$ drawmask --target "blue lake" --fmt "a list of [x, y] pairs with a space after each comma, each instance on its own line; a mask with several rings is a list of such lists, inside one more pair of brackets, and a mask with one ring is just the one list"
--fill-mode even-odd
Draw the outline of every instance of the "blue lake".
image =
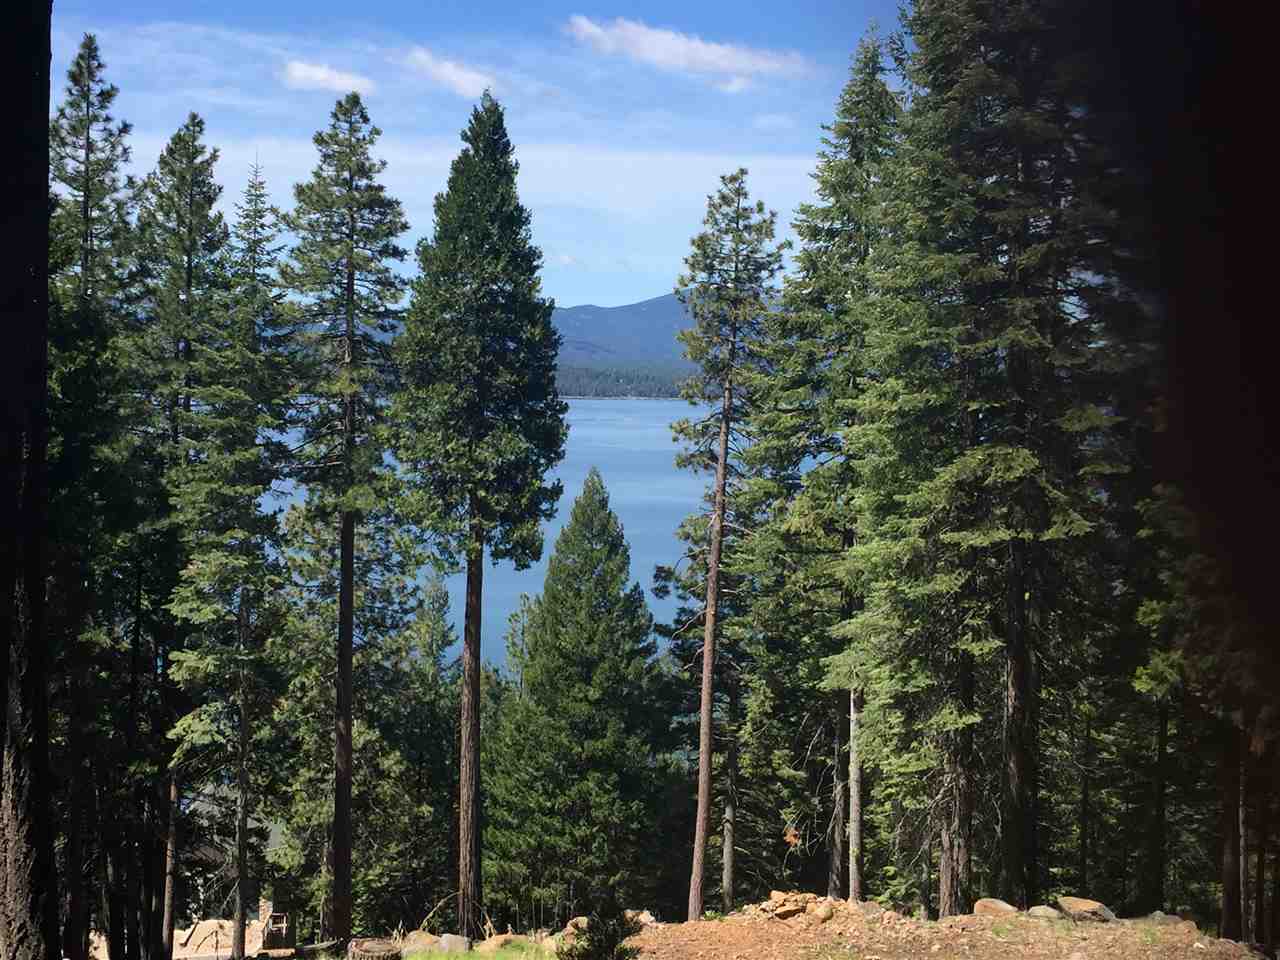
[[[675, 530], [684, 517], [699, 508], [708, 478], [676, 469], [673, 461], [678, 448], [671, 438], [670, 423], [694, 412], [687, 402], [674, 399], [583, 398], [569, 400], [568, 435], [564, 459], [553, 474], [565, 486], [556, 517], [545, 525], [542, 561], [520, 572], [509, 562], [485, 563], [482, 622], [482, 659], [496, 664], [505, 661], [505, 639], [509, 616], [517, 609], [521, 594], [537, 595], [541, 591], [547, 562], [562, 527], [592, 465], [600, 471], [609, 494], [611, 508], [619, 516], [631, 551], [631, 577], [644, 588], [651, 612], [658, 621], [669, 621], [675, 612], [675, 599], [657, 600], [651, 593], [654, 566], [673, 563], [681, 556]], [[448, 578], [451, 612], [459, 638], [462, 632], [465, 576], [461, 574]]]

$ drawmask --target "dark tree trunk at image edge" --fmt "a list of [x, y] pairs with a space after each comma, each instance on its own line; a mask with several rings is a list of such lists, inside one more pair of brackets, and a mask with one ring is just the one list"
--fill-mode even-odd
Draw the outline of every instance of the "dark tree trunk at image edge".
[[[724, 388], [716, 472], [713, 516], [711, 521], [707, 576], [700, 714], [698, 793], [692, 868], [688, 904], [689, 921], [700, 919], [703, 911], [703, 881], [705, 852], [710, 818], [713, 676], [718, 605], [718, 582], [722, 543], [722, 531], [725, 515], [725, 491], [729, 433], [733, 394], [731, 384], [726, 382]], [[730, 369], [734, 361], [732, 348], [729, 357]]]
[[18, 106], [18, 132], [6, 162], [7, 226], [12, 248], [0, 294], [5, 328], [10, 338], [3, 360], [3, 409], [0, 413], [0, 470], [5, 488], [0, 493], [0, 639], [0, 685], [7, 702], [0, 790], [0, 848], [4, 854], [0, 875], [0, 957], [4, 960], [56, 960], [61, 957], [49, 766], [43, 543], [46, 502], [47, 395], [49, 107], [51, 4], [45, 0], [12, 5], [5, 25], [3, 62]]
[[[232, 960], [245, 960], [245, 927], [248, 919], [249, 901], [248, 843], [249, 769], [250, 741], [249, 715], [243, 671], [240, 677], [238, 715], [237, 797], [235, 846], [236, 902], [233, 931]], [[248, 609], [242, 592], [239, 613], [241, 649], [246, 645]]]
[[480, 724], [480, 652], [484, 546], [476, 533], [467, 559], [460, 730], [459, 869], [458, 904], [459, 929], [462, 935], [478, 939], [480, 932], [480, 873], [479, 798], [480, 776], [479, 766]]
[[1221, 864], [1222, 897], [1219, 936], [1225, 939], [1239, 940], [1242, 935], [1242, 920], [1239, 815], [1241, 801], [1240, 792], [1240, 734], [1228, 720], [1224, 725], [1224, 739], [1220, 772], [1221, 784], [1223, 840]]

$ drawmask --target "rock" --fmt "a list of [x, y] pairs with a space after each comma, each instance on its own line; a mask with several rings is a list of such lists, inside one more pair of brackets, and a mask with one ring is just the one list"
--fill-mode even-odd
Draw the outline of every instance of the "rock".
[[1145, 919], [1151, 923], [1161, 925], [1170, 925], [1182, 922], [1178, 916], [1166, 914], [1160, 910], [1156, 910], [1150, 914]]
[[995, 898], [984, 898], [975, 902], [973, 909], [973, 915], [992, 916], [1006, 916], [1018, 913], [1017, 908], [1002, 900]]
[[624, 911], [624, 915], [629, 919], [633, 920], [643, 925], [651, 925], [657, 922], [651, 912], [647, 909], [642, 911], [628, 910]]
[[858, 908], [866, 918], [876, 917], [885, 912], [884, 907], [876, 901], [863, 901], [857, 904]]
[[769, 902], [776, 904], [787, 901], [789, 895], [785, 892], [774, 890], [772, 890], [769, 895]]
[[773, 915], [780, 919], [785, 919], [802, 914], [806, 909], [806, 904], [802, 901], [795, 901], [789, 900], [778, 904]]
[[1067, 916], [1076, 921], [1091, 921], [1106, 922], [1113, 921], [1117, 918], [1112, 911], [1100, 902], [1083, 898], [1065, 896], [1061, 896], [1056, 900], [1059, 906]]
[[434, 949], [438, 943], [439, 937], [422, 930], [414, 930], [405, 936], [402, 946], [403, 953], [407, 954], [411, 952]]
[[446, 934], [440, 937], [435, 947], [436, 950], [443, 952], [469, 952], [472, 948], [472, 941], [468, 938], [455, 934]]
[[1033, 907], [1027, 912], [1030, 917], [1038, 919], [1053, 920], [1059, 919], [1063, 916], [1059, 911], [1047, 905], [1038, 905]]
[[812, 913], [820, 923], [824, 923], [832, 919], [834, 915], [834, 907], [830, 902], [824, 901], [819, 901]]

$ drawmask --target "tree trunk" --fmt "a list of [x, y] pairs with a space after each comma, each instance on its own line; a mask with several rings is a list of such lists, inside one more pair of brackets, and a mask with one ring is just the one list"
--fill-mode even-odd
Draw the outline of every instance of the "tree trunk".
[[334, 812], [332, 853], [333, 894], [332, 899], [332, 936], [343, 944], [350, 939], [352, 932], [351, 856], [352, 722], [352, 678], [354, 615], [354, 599], [353, 595], [355, 515], [351, 510], [341, 513], [341, 578], [339, 594], [339, 625], [337, 651], [337, 673]]
[[1248, 907], [1248, 853], [1246, 816], [1248, 792], [1248, 779], [1246, 773], [1247, 749], [1242, 745], [1239, 755], [1238, 775], [1239, 779], [1237, 813], [1238, 811], [1238, 828], [1239, 850], [1238, 862], [1241, 915], [1241, 935], [1238, 939], [1246, 942], [1250, 940], [1250, 919]]
[[1267, 933], [1267, 942], [1268, 948], [1274, 955], [1279, 944], [1280, 946], [1280, 844], [1277, 844], [1271, 855], [1271, 877], [1272, 883], [1270, 908], [1270, 922]]
[[1091, 748], [1091, 718], [1086, 715], [1083, 746], [1083, 757], [1081, 765], [1081, 783], [1079, 825], [1079, 860], [1078, 889], [1081, 895], [1086, 895], [1089, 888], [1089, 865], [1090, 849], [1089, 845], [1091, 824], [1091, 789], [1089, 759]]
[[1223, 844], [1221, 862], [1222, 896], [1219, 935], [1223, 939], [1241, 940], [1242, 926], [1240, 849], [1240, 734], [1228, 719], [1224, 726], [1224, 743], [1220, 770], [1222, 799]]
[[93, 775], [86, 768], [87, 756], [85, 746], [88, 711], [86, 701], [88, 679], [84, 671], [72, 666], [72, 704], [68, 727], [71, 778], [68, 784], [70, 813], [66, 833], [64, 882], [67, 892], [67, 908], [62, 940], [64, 953], [69, 960], [88, 960], [87, 943], [89, 916], [88, 886], [85, 879], [85, 852], [88, 830], [88, 816], [94, 789]]
[[1269, 795], [1263, 779], [1259, 776], [1256, 780], [1254, 795], [1257, 813], [1257, 826], [1255, 852], [1255, 864], [1252, 941], [1263, 943], [1266, 939], [1266, 881], [1265, 872], [1270, 825]]
[[[232, 950], [233, 960], [245, 960], [245, 931], [249, 908], [248, 833], [249, 780], [248, 775], [249, 752], [250, 746], [247, 696], [242, 673], [240, 691], [237, 772], [236, 846], [235, 863], [237, 888]], [[242, 597], [240, 616], [243, 636], [245, 615], [244, 602]]]
[[[352, 842], [351, 809], [352, 770], [352, 669], [354, 634], [354, 557], [356, 513], [348, 508], [341, 513], [339, 611], [337, 651], [337, 675], [335, 733], [335, 780], [332, 861], [333, 888], [332, 901], [333, 936], [344, 945], [352, 934], [351, 850]], [[345, 260], [345, 348], [344, 365], [350, 370], [357, 363], [355, 266], [353, 251], [349, 250]], [[353, 464], [356, 442], [356, 403], [354, 394], [348, 391], [344, 397], [342, 456], [348, 492], [355, 481]], [[348, 210], [348, 241], [354, 245], [355, 229], [355, 210]], [[354, 191], [354, 173], [348, 170], [348, 191]]]
[[472, 533], [472, 544], [467, 556], [467, 570], [463, 654], [463, 679], [461, 701], [460, 795], [458, 916], [461, 935], [477, 939], [481, 937], [480, 832], [480, 657], [484, 546], [479, 529]]
[[167, 823], [164, 860], [163, 910], [161, 922], [161, 960], [172, 960], [173, 952], [176, 899], [177, 852], [178, 838], [179, 794], [176, 773], [171, 770], [168, 782]]
[[846, 835], [845, 812], [847, 800], [847, 768], [844, 762], [843, 752], [845, 736], [845, 726], [837, 712], [834, 735], [833, 778], [833, 808], [829, 834], [828, 885], [827, 896], [832, 899], [839, 899], [843, 891], [843, 871], [845, 864], [844, 842]]
[[1157, 744], [1153, 767], [1153, 822], [1149, 837], [1150, 841], [1148, 876], [1150, 885], [1146, 899], [1146, 908], [1148, 912], [1164, 908], [1166, 860], [1166, 761], [1168, 735], [1168, 705], [1161, 700], [1158, 707]]
[[121, 875], [119, 868], [121, 853], [119, 845], [119, 832], [108, 812], [101, 820], [100, 837], [100, 884], [102, 903], [100, 907], [100, 918], [105, 919], [108, 954], [108, 960], [125, 960], [126, 941]]
[[722, 906], [724, 915], [728, 915], [733, 909], [735, 886], [734, 876], [735, 860], [734, 836], [736, 820], [736, 797], [738, 765], [737, 736], [738, 690], [736, 681], [729, 684], [729, 705], [726, 728], [725, 800], [722, 827]]
[[1005, 632], [1007, 653], [1004, 727], [1003, 830], [1003, 898], [1023, 911], [1033, 904], [1036, 869], [1033, 800], [1034, 783], [1032, 654], [1029, 635], [1023, 548], [1016, 543], [1010, 547], [1010, 570], [1008, 577]]
[[[701, 917], [703, 910], [703, 880], [705, 851], [709, 826], [711, 789], [713, 678], [718, 607], [719, 577], [725, 508], [728, 443], [732, 410], [732, 384], [726, 380], [723, 393], [716, 472], [713, 513], [709, 533], [700, 711], [698, 787], [694, 845], [688, 903], [688, 920], [693, 921]], [[733, 351], [731, 346], [728, 366], [733, 366]]]
[[861, 712], [863, 707], [863, 693], [859, 690], [850, 690], [849, 699], [849, 795], [850, 799], [849, 822], [849, 901], [860, 902], [864, 898], [863, 881], [863, 781], [858, 738]]
[[18, 136], [5, 165], [5, 186], [11, 209], [7, 222], [14, 255], [6, 260], [2, 313], [9, 338], [3, 361], [0, 454], [4, 488], [0, 493], [0, 679], [7, 707], [0, 775], [0, 848], [4, 854], [0, 875], [0, 957], [4, 960], [57, 960], [61, 957], [49, 766], [44, 542], [46, 502], [49, 208], [48, 203], [51, 4], [48, 0], [29, 0], [11, 8], [4, 36], [3, 62], [18, 104]]
[[[940, 917], [968, 914], [972, 898], [970, 878], [972, 819], [974, 806], [972, 764], [972, 729], [966, 727], [950, 733], [944, 765], [947, 801], [943, 813], [939, 870], [939, 894], [938, 913]], [[960, 652], [956, 665], [957, 700], [961, 711], [967, 714], [973, 707], [973, 663], [970, 654]]]

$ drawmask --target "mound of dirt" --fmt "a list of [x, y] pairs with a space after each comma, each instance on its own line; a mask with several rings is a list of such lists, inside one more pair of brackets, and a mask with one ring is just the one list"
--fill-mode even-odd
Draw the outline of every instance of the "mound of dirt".
[[1001, 916], [959, 916], [936, 922], [907, 917], [873, 903], [852, 903], [819, 897], [814, 894], [775, 892], [767, 902], [747, 906], [722, 920], [650, 925], [629, 942], [641, 948], [641, 960], [929, 960], [1012, 960], [1031, 957], [1058, 960], [1172, 960], [1179, 957], [1212, 960], [1255, 960], [1259, 956], [1243, 945], [1205, 935], [1190, 921], [1163, 923], [1145, 919], [1083, 924], [1068, 920], [1040, 920], [1023, 913]]

